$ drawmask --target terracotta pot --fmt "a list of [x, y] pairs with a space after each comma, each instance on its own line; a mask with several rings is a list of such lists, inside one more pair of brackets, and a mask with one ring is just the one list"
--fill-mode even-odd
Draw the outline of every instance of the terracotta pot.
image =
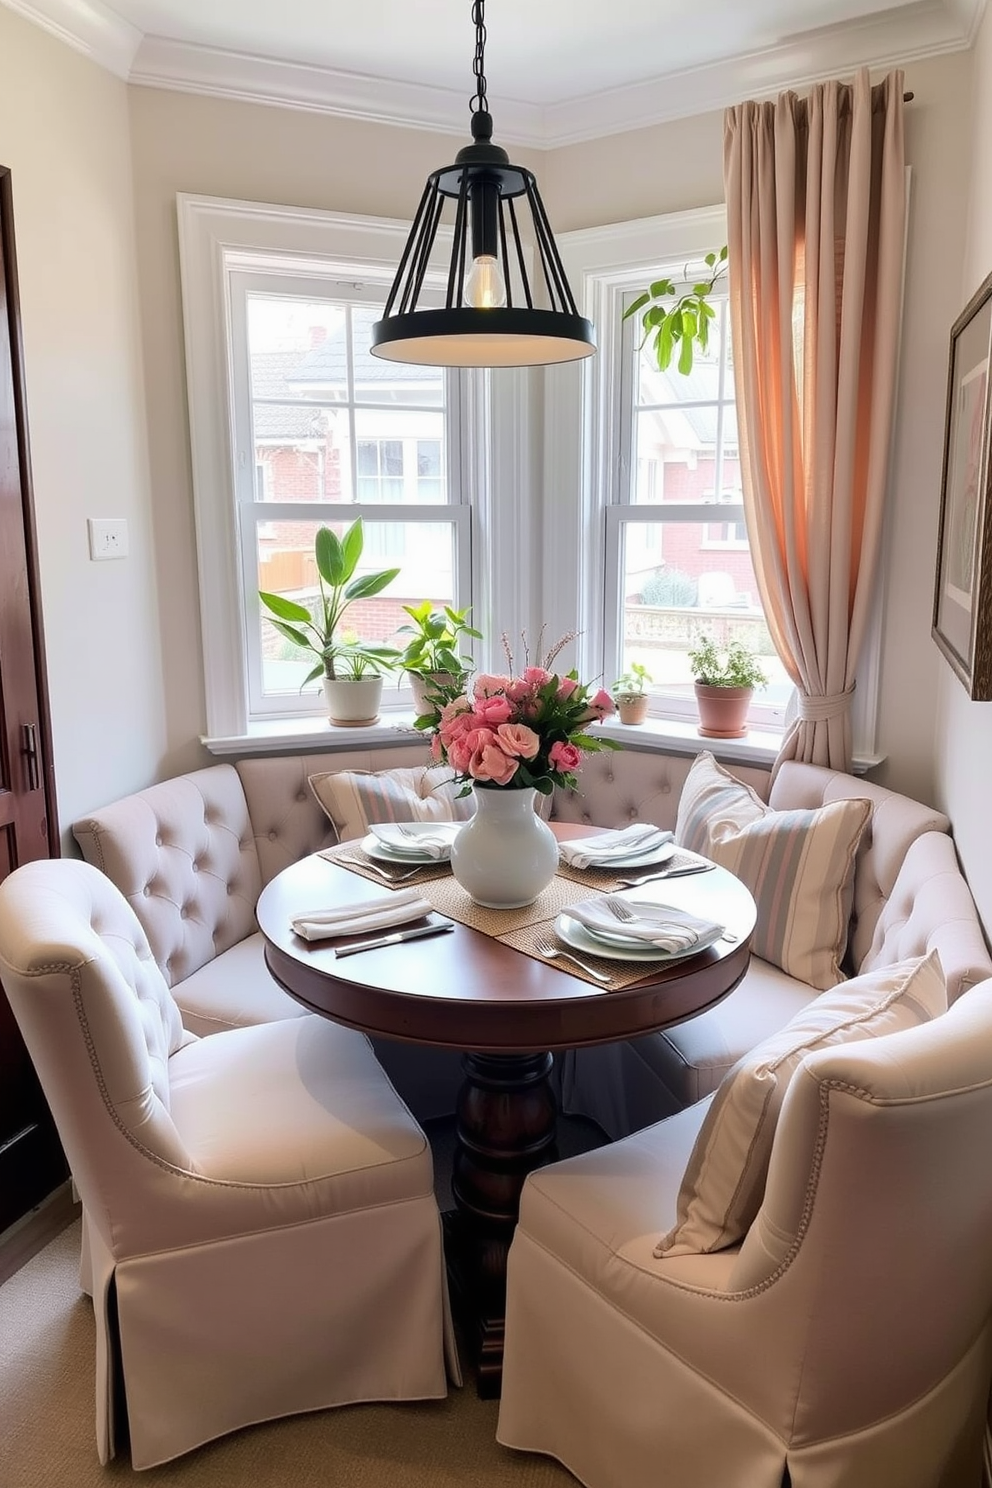
[[727, 739], [744, 737], [747, 733], [747, 715], [754, 688], [708, 686], [696, 681], [694, 685], [700, 720], [697, 729], [698, 734], [707, 738]]
[[381, 675], [359, 679], [323, 678], [323, 687], [330, 722], [338, 726], [357, 727], [373, 723], [378, 719], [383, 683]]
[[633, 694], [627, 697], [620, 696], [615, 699], [620, 722], [626, 725], [635, 725], [643, 723], [647, 717], [649, 698], [647, 694]]

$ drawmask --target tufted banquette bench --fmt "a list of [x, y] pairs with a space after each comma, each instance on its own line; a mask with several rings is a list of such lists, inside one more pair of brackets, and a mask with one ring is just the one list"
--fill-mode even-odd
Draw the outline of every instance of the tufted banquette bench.
[[[427, 763], [427, 749], [420, 742], [371, 750], [242, 759], [169, 779], [85, 815], [72, 828], [84, 857], [105, 872], [131, 902], [190, 1031], [199, 1033], [301, 1015], [302, 1009], [273, 982], [266, 969], [253, 911], [260, 890], [286, 865], [335, 842], [336, 833], [308, 785], [309, 776], [335, 770], [377, 771]], [[944, 815], [861, 779], [810, 766], [786, 763], [769, 791], [767, 771], [734, 769], [775, 810], [851, 797], [870, 800], [871, 815], [856, 862], [847, 970], [860, 970], [939, 947], [952, 999], [967, 986], [992, 974], [992, 966], [967, 885], [959, 871]], [[633, 1042], [564, 1056], [560, 1068], [564, 1106], [597, 1121], [612, 1138], [638, 1128], [706, 1095], [741, 1054], [788, 1019], [817, 993], [755, 957], [743, 982], [718, 1008], [681, 1026]], [[555, 792], [551, 818], [612, 828], [640, 820], [672, 829], [691, 758], [629, 749], [586, 760], [577, 792]], [[460, 1078], [459, 1060], [449, 1052], [376, 1042], [377, 1053], [419, 1119], [451, 1112]]]

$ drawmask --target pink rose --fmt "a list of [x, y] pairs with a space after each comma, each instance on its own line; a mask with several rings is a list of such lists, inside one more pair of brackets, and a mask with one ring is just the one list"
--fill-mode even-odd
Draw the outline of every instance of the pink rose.
[[579, 685], [576, 679], [567, 676], [560, 679], [557, 691], [557, 697], [562, 700], [566, 699], [574, 693]]
[[533, 687], [538, 688], [544, 685], [551, 680], [551, 675], [545, 668], [533, 666], [535, 667], [526, 667], [522, 675], [523, 680]]
[[601, 687], [590, 701], [588, 707], [581, 716], [580, 721], [590, 721], [596, 719], [600, 720], [614, 711], [615, 706], [612, 698], [608, 692]]
[[480, 674], [474, 679], [473, 692], [476, 699], [492, 697], [507, 692], [511, 681], [508, 677], [489, 674]]
[[497, 743], [509, 756], [531, 759], [535, 757], [540, 748], [540, 738], [534, 731], [524, 725], [503, 723], [496, 730]]
[[581, 751], [573, 744], [566, 742], [559, 741], [553, 744], [549, 752], [549, 758], [551, 767], [564, 773], [574, 771], [581, 763]]
[[493, 733], [485, 729], [480, 729], [474, 734], [468, 737], [476, 742], [467, 768], [474, 780], [491, 782], [498, 785], [505, 785], [518, 770], [518, 761], [505, 753], [499, 746]]
[[462, 735], [451, 742], [447, 749], [448, 762], [458, 774], [465, 774], [469, 772], [474, 751], [471, 741], [472, 735]]
[[481, 725], [488, 727], [493, 727], [505, 724], [511, 717], [512, 711], [511, 706], [505, 695], [501, 694], [476, 699], [475, 716]]

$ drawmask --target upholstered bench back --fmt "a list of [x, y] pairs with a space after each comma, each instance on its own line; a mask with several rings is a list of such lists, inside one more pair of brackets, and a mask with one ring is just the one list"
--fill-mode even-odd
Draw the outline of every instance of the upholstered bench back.
[[[583, 762], [577, 791], [555, 790], [550, 819], [620, 829], [635, 822], [649, 822], [664, 829], [674, 830], [681, 791], [694, 758], [690, 756], [666, 755], [629, 748], [618, 751], [608, 751], [588, 756]], [[732, 772], [745, 782], [764, 800], [768, 798], [769, 772], [763, 769], [735, 765]]]
[[861, 842], [856, 863], [850, 933], [846, 963], [852, 971], [861, 969], [872, 945], [876, 927], [891, 894], [910, 845], [924, 833], [949, 831], [949, 819], [938, 811], [899, 794], [850, 775], [801, 762], [786, 762], [780, 767], [767, 798], [773, 810], [813, 808], [841, 799], [860, 798], [870, 800], [873, 812]]
[[253, 831], [262, 884], [267, 884], [279, 871], [306, 856], [338, 841], [335, 831], [308, 784], [308, 776], [341, 770], [369, 772], [429, 764], [428, 748], [419, 742], [397, 748], [279, 757], [248, 757], [235, 763], [242, 786]]
[[88, 814], [73, 825], [73, 832], [85, 858], [106, 874], [129, 901], [147, 935], [153, 954], [170, 988], [255, 931], [254, 909], [262, 883], [252, 825], [238, 773], [232, 765], [221, 764], [167, 780]]

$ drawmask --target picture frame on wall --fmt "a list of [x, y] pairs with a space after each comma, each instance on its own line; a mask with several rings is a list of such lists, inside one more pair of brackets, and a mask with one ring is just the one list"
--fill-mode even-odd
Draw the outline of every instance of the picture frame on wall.
[[992, 404], [992, 278], [990, 274], [951, 327], [938, 540], [932, 626], [932, 637], [973, 700], [992, 700], [992, 535], [989, 531], [990, 437], [990, 408]]

